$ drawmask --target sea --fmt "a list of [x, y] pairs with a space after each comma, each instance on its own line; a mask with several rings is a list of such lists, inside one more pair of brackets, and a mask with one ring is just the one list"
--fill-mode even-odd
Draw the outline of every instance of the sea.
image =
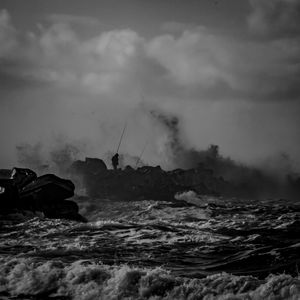
[[170, 202], [161, 200], [121, 201], [113, 201], [109, 199], [93, 199], [83, 196], [74, 197], [80, 207], [80, 213], [88, 219], [87, 223], [58, 219], [47, 219], [41, 215], [19, 214], [0, 222], [0, 299], [150, 299], [154, 300], [167, 299], [300, 299], [300, 204], [282, 199], [248, 200], [197, 195], [191, 190], [176, 196], [176, 200]]

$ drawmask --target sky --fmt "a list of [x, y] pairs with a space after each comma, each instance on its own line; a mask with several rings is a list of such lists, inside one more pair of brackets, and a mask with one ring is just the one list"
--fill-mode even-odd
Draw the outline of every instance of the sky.
[[108, 151], [115, 152], [125, 123], [126, 130], [120, 151], [138, 157], [147, 144], [142, 160], [150, 164], [159, 164], [166, 168], [176, 167], [174, 160], [170, 160], [167, 146], [170, 135], [165, 125], [152, 116], [154, 111], [169, 118], [177, 117], [180, 142], [189, 149], [202, 150], [213, 144], [219, 145], [221, 153], [243, 163], [256, 165], [287, 154], [296, 169], [300, 169], [300, 0], [84, 0], [0, 0], [0, 166], [9, 167], [19, 164], [20, 149], [28, 149], [47, 162], [53, 151], [65, 145], [75, 147], [77, 157], [92, 156], [101, 157]]

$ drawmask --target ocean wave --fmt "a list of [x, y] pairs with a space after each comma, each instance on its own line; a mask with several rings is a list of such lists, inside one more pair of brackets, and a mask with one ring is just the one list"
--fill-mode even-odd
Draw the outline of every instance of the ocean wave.
[[180, 277], [176, 277], [162, 268], [136, 268], [125, 265], [110, 266], [85, 260], [80, 260], [70, 264], [66, 264], [58, 260], [39, 262], [31, 258], [1, 258], [0, 263], [0, 295], [7, 295], [8, 297], [35, 296], [45, 299], [49, 297], [65, 297], [69, 299], [83, 300], [102, 299], [150, 299], [155, 300], [170, 299], [202, 299], [206, 300], [215, 299], [278, 299], [288, 299], [295, 300], [300, 298], [300, 278], [285, 274], [275, 275], [269, 275], [264, 281], [251, 276], [236, 276], [226, 273], [222, 273], [208, 276], [201, 279], [192, 279]]
[[[272, 204], [261, 204], [249, 202], [244, 203], [240, 200], [224, 201], [210, 197], [202, 201], [201, 206], [184, 206], [183, 203], [163, 202], [148, 200], [123, 203], [111, 201], [99, 202], [96, 220], [85, 224], [66, 220], [57, 220], [37, 217], [17, 223], [4, 223], [0, 229], [0, 256], [13, 257], [18, 258], [18, 266], [22, 257], [28, 270], [30, 260], [38, 267], [51, 260], [60, 261], [63, 265], [58, 268], [61, 277], [65, 279], [67, 263], [73, 269], [73, 263], [83, 260], [92, 262], [98, 271], [99, 263], [117, 269], [126, 264], [130, 270], [147, 272], [161, 266], [172, 273], [168, 274], [172, 279], [180, 275], [179, 284], [185, 286], [191, 282], [182, 278], [199, 279], [209, 275], [225, 272], [239, 276], [255, 276], [261, 280], [271, 273], [281, 274], [285, 272], [292, 276], [297, 276], [299, 261], [299, 232], [300, 213], [297, 207]], [[112, 269], [108, 269], [109, 276], [113, 278]], [[5, 290], [14, 291], [14, 287]]]

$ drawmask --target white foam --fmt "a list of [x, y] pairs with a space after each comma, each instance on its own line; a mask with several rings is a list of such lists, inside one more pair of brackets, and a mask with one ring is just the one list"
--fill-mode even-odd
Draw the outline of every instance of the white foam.
[[250, 276], [236, 276], [225, 273], [212, 275], [202, 279], [193, 279], [174, 277], [167, 271], [161, 268], [150, 269], [142, 268], [133, 268], [126, 265], [112, 266], [97, 264], [91, 261], [80, 260], [70, 264], [65, 264], [59, 261], [36, 262], [32, 259], [16, 258], [12, 259], [2, 258], [0, 262], [0, 292], [7, 292], [12, 296], [19, 296], [23, 295], [32, 296], [40, 295], [59, 296], [67, 296], [77, 300], [106, 299], [201, 299], [289, 299], [293, 300], [300, 299], [300, 278], [294, 278], [288, 274], [271, 275], [263, 281]]

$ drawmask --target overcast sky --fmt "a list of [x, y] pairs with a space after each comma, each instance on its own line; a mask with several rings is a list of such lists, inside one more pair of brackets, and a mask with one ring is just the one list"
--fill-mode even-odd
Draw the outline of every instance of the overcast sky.
[[222, 154], [247, 163], [256, 163], [284, 152], [290, 155], [295, 164], [300, 165], [300, 0], [294, 0], [83, 0], [0, 0], [0, 164], [5, 167], [17, 164], [16, 146], [22, 144], [39, 145], [46, 158], [48, 150], [69, 143], [76, 145], [83, 155], [101, 157], [107, 150], [115, 151], [123, 126], [127, 121], [127, 129], [121, 151], [138, 156], [148, 140], [148, 145], [143, 158], [150, 163], [159, 163], [168, 168], [168, 155], [164, 146], [168, 135], [163, 126], [152, 119], [148, 111], [155, 110], [168, 116], [177, 116], [180, 121], [180, 137], [187, 148], [203, 149], [212, 144], [219, 144]]

